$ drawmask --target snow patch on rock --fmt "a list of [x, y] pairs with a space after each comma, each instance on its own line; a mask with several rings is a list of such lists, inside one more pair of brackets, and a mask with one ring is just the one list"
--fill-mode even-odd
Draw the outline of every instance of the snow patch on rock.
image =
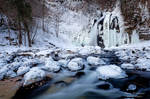
[[98, 67], [96, 71], [97, 71], [98, 75], [98, 78], [106, 80], [106, 79], [113, 78], [117, 79], [122, 78], [123, 78], [127, 77], [126, 73], [119, 67], [115, 65], [107, 65], [109, 66], [104, 66]]

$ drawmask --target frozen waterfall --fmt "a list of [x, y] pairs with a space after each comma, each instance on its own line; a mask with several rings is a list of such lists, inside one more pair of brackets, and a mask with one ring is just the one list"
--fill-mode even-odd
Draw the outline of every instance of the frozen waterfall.
[[[102, 47], [101, 45], [103, 45], [98, 43], [103, 43], [103, 44], [105, 48], [119, 46], [125, 44], [134, 43], [139, 42], [139, 38], [137, 33], [135, 32], [134, 31], [132, 35], [131, 36], [131, 42], [130, 42], [128, 33], [125, 32], [123, 28], [125, 27], [121, 25], [120, 17], [119, 17], [115, 15], [110, 12], [106, 12], [104, 16], [102, 16], [99, 20], [95, 21], [94, 20], [94, 24], [92, 28], [91, 27], [90, 37], [90, 41], [89, 45], [92, 46], [96, 46], [98, 45]], [[102, 41], [97, 41], [100, 40], [96, 38], [102, 38], [102, 40], [100, 39]]]
[[[92, 28], [91, 27], [90, 37], [90, 41], [89, 45], [92, 46], [97, 46], [98, 45], [97, 42], [97, 37], [99, 33], [99, 22], [103, 20], [104, 18], [104, 16], [102, 17], [98, 20], [95, 20]], [[100, 25], [100, 27], [101, 27], [101, 26]]]

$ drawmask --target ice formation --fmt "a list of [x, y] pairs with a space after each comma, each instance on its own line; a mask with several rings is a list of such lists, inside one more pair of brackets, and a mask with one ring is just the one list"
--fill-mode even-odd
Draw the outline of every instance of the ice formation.
[[138, 32], [134, 31], [133, 32], [131, 35], [131, 40], [130, 38], [128, 34], [128, 33], [125, 32], [124, 27], [125, 29], [123, 18], [121, 14], [120, 10], [117, 6], [116, 9], [112, 12], [103, 12], [101, 17], [97, 20], [95, 20], [92, 28], [91, 28], [89, 45], [91, 46], [95, 46], [106, 47], [106, 48], [118, 46], [131, 43], [135, 43], [139, 42], [139, 36]]

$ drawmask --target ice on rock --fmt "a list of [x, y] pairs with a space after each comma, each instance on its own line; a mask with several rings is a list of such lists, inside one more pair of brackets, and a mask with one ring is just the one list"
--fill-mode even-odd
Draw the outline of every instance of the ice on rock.
[[132, 84], [129, 85], [127, 90], [133, 91], [136, 90], [136, 85]]
[[133, 64], [127, 63], [125, 63], [121, 65], [121, 68], [126, 69], [135, 69], [135, 66]]
[[46, 77], [46, 73], [44, 71], [37, 67], [32, 67], [34, 68], [31, 68], [29, 72], [24, 75], [24, 85], [23, 83], [24, 87], [26, 85], [28, 85], [41, 80], [45, 77]]
[[91, 56], [90, 55], [87, 59], [88, 64], [93, 65], [105, 65], [106, 63], [102, 60], [99, 58]]
[[19, 67], [17, 71], [17, 75], [22, 75], [26, 73], [30, 70], [30, 67], [26, 66], [22, 66], [24, 67]]
[[51, 72], [58, 72], [60, 69], [59, 63], [55, 61], [50, 57], [51, 58], [49, 58], [46, 60], [45, 67], [43, 67], [43, 69]]
[[75, 58], [73, 59], [69, 62], [67, 67], [72, 71], [74, 71], [81, 70], [83, 67], [83, 59], [81, 58]]
[[116, 79], [123, 78], [127, 77], [126, 73], [119, 67], [115, 65], [107, 65], [109, 66], [104, 66], [98, 67], [96, 71], [97, 71], [98, 75], [98, 78], [106, 80], [107, 79], [112, 78]]

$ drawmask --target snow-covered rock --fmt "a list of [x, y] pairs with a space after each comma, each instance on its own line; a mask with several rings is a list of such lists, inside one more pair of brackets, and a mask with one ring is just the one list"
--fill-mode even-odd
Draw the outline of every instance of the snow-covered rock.
[[7, 65], [5, 66], [4, 67], [0, 69], [0, 80], [2, 80], [7, 73], [9, 69], [7, 66], [9, 65]]
[[10, 70], [8, 72], [7, 70], [6, 77], [12, 78], [17, 76], [17, 75], [14, 71]]
[[31, 68], [29, 72], [24, 75], [24, 85], [23, 83], [24, 87], [26, 85], [28, 85], [41, 80], [45, 77], [46, 77], [46, 73], [44, 71], [37, 67], [32, 67], [34, 68]]
[[67, 67], [67, 65], [68, 61], [64, 59], [62, 59], [58, 61], [59, 65], [63, 67]]
[[13, 62], [13, 63], [8, 65], [7, 67], [12, 70], [17, 70], [21, 65], [22, 67], [22, 63], [20, 62]]
[[127, 63], [123, 63], [121, 66], [121, 68], [126, 69], [135, 69], [135, 66], [133, 64]]
[[67, 66], [71, 71], [75, 71], [80, 70], [83, 68], [83, 59], [81, 58], [75, 58], [73, 59], [69, 62]]
[[104, 66], [98, 67], [96, 71], [97, 71], [98, 75], [98, 78], [106, 80], [106, 79], [113, 78], [117, 79], [122, 78], [123, 78], [127, 77], [126, 73], [119, 67], [115, 65], [107, 65], [109, 66]]
[[26, 73], [30, 70], [30, 67], [26, 66], [22, 66], [24, 67], [19, 67], [17, 71], [17, 75], [22, 75]]
[[33, 67], [33, 66], [43, 63], [38, 59], [28, 59], [22, 64], [25, 66]]
[[93, 65], [105, 65], [106, 63], [101, 59], [97, 57], [89, 56], [87, 59], [88, 64]]
[[79, 54], [83, 55], [94, 54], [92, 53], [96, 54], [100, 54], [101, 52], [101, 48], [97, 46], [93, 47], [95, 46], [86, 46], [82, 48], [79, 48]]
[[45, 67], [42, 67], [44, 70], [52, 72], [57, 72], [61, 69], [58, 62], [54, 61], [51, 57], [47, 59], [45, 65]]
[[121, 60], [126, 61], [130, 61], [128, 60], [135, 61], [136, 60], [137, 54], [136, 50], [131, 49], [133, 50], [129, 49], [124, 50], [120, 49], [121, 50], [116, 51], [116, 54]]
[[137, 64], [135, 64], [138, 69], [147, 69], [145, 70], [150, 71], [150, 59], [144, 58], [139, 58], [138, 60], [137, 58], [137, 62], [136, 60]]

